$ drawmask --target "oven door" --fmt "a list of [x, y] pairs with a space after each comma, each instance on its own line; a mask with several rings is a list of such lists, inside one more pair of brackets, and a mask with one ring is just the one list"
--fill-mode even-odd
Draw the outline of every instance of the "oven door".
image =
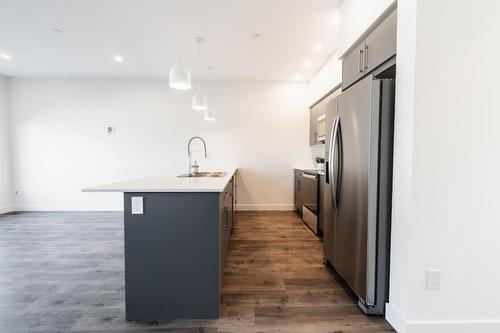
[[303, 199], [303, 219], [306, 224], [316, 233], [318, 232], [318, 175], [314, 174], [309, 174], [304, 172], [303, 175], [302, 189]]

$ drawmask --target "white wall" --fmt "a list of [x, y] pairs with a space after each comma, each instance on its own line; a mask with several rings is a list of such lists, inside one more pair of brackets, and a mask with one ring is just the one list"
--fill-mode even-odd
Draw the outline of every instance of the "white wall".
[[0, 214], [10, 211], [12, 207], [11, 168], [10, 152], [9, 123], [8, 100], [8, 80], [6, 77], [0, 76]]
[[[434, 1], [400, 0], [398, 19], [398, 69], [396, 139], [390, 301], [387, 318], [401, 332], [500, 332], [500, 313], [495, 302], [500, 296], [500, 266], [496, 257], [500, 252], [498, 203], [500, 183], [500, 132], [497, 127], [500, 122], [500, 113], [498, 107], [498, 78], [500, 70], [492, 64], [492, 55], [500, 53], [500, 45], [491, 41], [492, 34], [500, 32], [500, 2], [493, 0], [482, 1], [479, 5], [473, 2], [448, 0]], [[426, 290], [425, 285], [425, 272], [429, 269], [442, 270], [441, 290]]]
[[[307, 84], [246, 81], [216, 81], [213, 85], [213, 95], [210, 101], [217, 114], [216, 123], [205, 123], [201, 112], [191, 110], [191, 93], [171, 90], [165, 80], [58, 79], [12, 79], [10, 86], [14, 188], [19, 191], [16, 203], [18, 209], [39, 210], [63, 209], [72, 210], [116, 210], [122, 208], [121, 196], [117, 194], [96, 194], [79, 192], [84, 187], [125, 179], [161, 173], [179, 174], [185, 172], [187, 141], [191, 136], [200, 135], [207, 140], [209, 160], [199, 158], [202, 169], [209, 170], [221, 169], [228, 165], [237, 165], [240, 169], [238, 200], [240, 209], [291, 209], [293, 204], [293, 166], [312, 164], [308, 144]], [[107, 126], [116, 126], [116, 135], [106, 133]]]
[[366, 30], [372, 25], [395, 0], [344, 0], [339, 10], [340, 11], [341, 21], [339, 32], [339, 45], [338, 50], [339, 56], [342, 56]]

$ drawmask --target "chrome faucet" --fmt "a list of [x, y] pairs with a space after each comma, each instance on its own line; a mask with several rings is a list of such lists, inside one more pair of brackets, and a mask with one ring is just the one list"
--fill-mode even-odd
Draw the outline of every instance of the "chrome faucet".
[[203, 138], [202, 138], [198, 136], [194, 136], [189, 140], [188, 145], [188, 175], [192, 176], [196, 176], [198, 174], [199, 164], [198, 166], [196, 159], [194, 164], [192, 166], [191, 163], [191, 155], [192, 155], [190, 147], [191, 144], [194, 139], [199, 139], [203, 143], [204, 149], [204, 155], [206, 159], [208, 157], [207, 153], [206, 144]]

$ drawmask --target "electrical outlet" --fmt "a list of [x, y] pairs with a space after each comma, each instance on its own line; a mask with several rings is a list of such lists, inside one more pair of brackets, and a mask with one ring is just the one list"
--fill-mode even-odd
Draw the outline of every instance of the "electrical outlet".
[[131, 197], [131, 214], [143, 214], [143, 197]]
[[115, 127], [107, 127], [107, 133], [111, 135], [114, 135], [115, 133]]
[[441, 271], [439, 270], [427, 270], [426, 275], [426, 288], [432, 290], [438, 290], [440, 289], [441, 279]]

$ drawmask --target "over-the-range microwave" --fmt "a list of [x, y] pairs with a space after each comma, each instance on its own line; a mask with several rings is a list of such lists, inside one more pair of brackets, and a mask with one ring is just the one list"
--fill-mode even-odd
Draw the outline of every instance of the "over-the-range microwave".
[[320, 142], [324, 142], [326, 137], [326, 114], [324, 114], [317, 117], [317, 141]]

